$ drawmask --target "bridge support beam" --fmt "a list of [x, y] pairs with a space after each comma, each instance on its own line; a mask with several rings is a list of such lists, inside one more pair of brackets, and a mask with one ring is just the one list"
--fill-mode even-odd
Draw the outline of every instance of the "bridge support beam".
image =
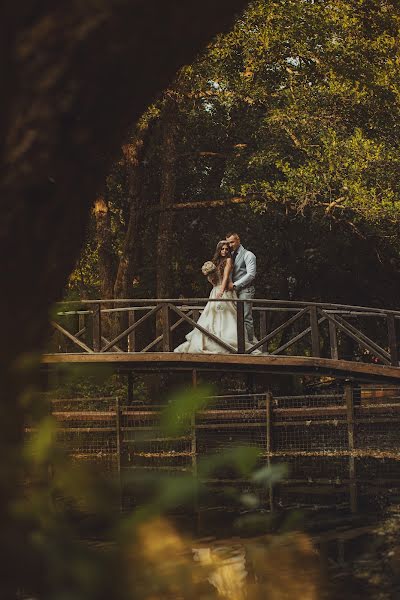
[[355, 447], [355, 431], [354, 408], [354, 392], [353, 385], [350, 381], [346, 381], [345, 386], [345, 398], [347, 418], [348, 436], [349, 460], [349, 476], [350, 506], [352, 514], [357, 512], [357, 494], [356, 471], [354, 451]]

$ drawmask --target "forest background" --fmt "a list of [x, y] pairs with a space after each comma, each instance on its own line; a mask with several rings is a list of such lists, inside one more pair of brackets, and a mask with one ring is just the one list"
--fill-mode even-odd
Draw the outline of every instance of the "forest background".
[[[158, 97], [127, 136], [119, 158], [98, 191], [83, 253], [65, 291], [65, 297], [205, 296], [209, 287], [199, 271], [203, 261], [211, 257], [216, 241], [230, 229], [238, 229], [245, 245], [258, 255], [257, 295], [397, 306], [400, 250], [398, 227], [399, 121], [399, 11], [394, 2], [365, 0], [284, 1], [276, 2], [254, 1], [230, 33], [218, 37], [195, 63], [182, 69], [173, 84]], [[130, 573], [147, 572], [153, 586], [154, 572], [129, 561], [138, 520], [120, 524], [109, 506], [115, 490], [104, 489], [59, 454], [47, 405], [38, 399], [32, 380], [40, 358], [37, 348], [44, 335], [48, 307], [55, 297], [80, 235], [78, 223], [86, 208], [82, 198], [90, 188], [107, 149], [111, 149], [110, 131], [118, 131], [116, 114], [101, 122], [105, 106], [124, 98], [119, 86], [126, 72], [116, 66], [117, 77], [109, 77], [121, 49], [130, 48], [127, 64], [135, 64], [125, 29], [119, 26], [125, 10], [117, 20], [99, 13], [103, 3], [71, 3], [65, 22], [63, 10], [50, 18], [33, 19], [35, 5], [24, 10], [22, 32], [37, 22], [46, 24], [32, 36], [16, 35], [23, 49], [17, 65], [9, 39], [17, 7], [5, 18], [4, 54], [17, 74], [9, 79], [12, 91], [18, 90], [14, 119], [23, 132], [40, 131], [34, 144], [20, 147], [18, 135], [10, 139], [17, 149], [3, 197], [11, 209], [3, 225], [7, 263], [5, 281], [12, 282], [10, 297], [26, 305], [16, 319], [4, 319], [7, 354], [2, 362], [1, 447], [2, 451], [0, 509], [3, 551], [1, 586], [4, 597], [21, 597], [20, 589], [40, 598], [111, 598], [144, 597], [136, 582], [120, 576], [121, 567]], [[101, 514], [111, 538], [119, 535], [125, 546], [111, 549], [109, 556], [78, 544], [91, 513]], [[176, 479], [155, 489], [155, 508], [159, 511], [182, 499]], [[38, 425], [38, 435], [28, 451], [23, 445], [22, 430], [27, 416]], [[147, 12], [134, 31], [128, 18], [129, 40], [144, 41], [138, 28], [147, 24]], [[102, 123], [98, 161], [92, 162], [96, 123]], [[107, 81], [110, 93], [98, 98], [99, 111], [94, 110], [93, 94]], [[21, 485], [21, 472], [37, 483], [29, 496]], [[90, 38], [91, 27], [110, 18], [110, 26]], [[127, 92], [136, 76], [148, 95], [145, 78], [133, 70]], [[97, 17], [82, 22], [78, 5]], [[160, 8], [155, 14], [167, 31]], [[106, 39], [112, 52], [103, 54]], [[26, 304], [26, 288], [34, 291]], [[82, 97], [79, 116], [74, 109]], [[143, 51], [143, 64], [150, 64]]]
[[216, 244], [230, 229], [240, 232], [244, 244], [258, 256], [257, 297], [314, 300], [398, 308], [397, 292], [400, 278], [399, 189], [400, 78], [399, 15], [392, 2], [346, 0], [303, 2], [280, 0], [270, 2], [255, 0], [229, 33], [220, 35], [194, 64], [182, 68], [173, 84], [148, 108], [131, 132], [95, 201], [86, 244], [65, 294], [66, 298], [205, 297], [209, 288], [200, 271], [201, 264], [212, 256]]

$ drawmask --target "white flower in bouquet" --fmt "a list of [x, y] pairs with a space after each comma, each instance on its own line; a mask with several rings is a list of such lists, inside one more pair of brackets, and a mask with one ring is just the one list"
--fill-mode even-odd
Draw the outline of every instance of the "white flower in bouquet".
[[211, 261], [206, 261], [203, 265], [201, 270], [204, 275], [207, 276], [211, 274], [216, 271], [216, 265]]

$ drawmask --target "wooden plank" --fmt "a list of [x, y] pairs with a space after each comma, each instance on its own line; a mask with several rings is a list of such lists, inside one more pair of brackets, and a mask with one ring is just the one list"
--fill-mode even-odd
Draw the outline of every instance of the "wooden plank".
[[340, 415], [344, 415], [346, 412], [346, 407], [343, 405], [334, 405], [336, 406], [316, 407], [294, 408], [274, 408], [274, 414], [283, 416], [286, 415], [291, 417], [302, 416], [315, 416], [327, 414], [330, 415], [331, 413]]
[[[272, 355], [276, 355], [284, 351], [295, 343], [299, 341], [311, 332], [311, 326], [309, 326], [301, 332], [284, 344], [271, 353]], [[318, 325], [319, 325], [325, 321], [327, 319], [325, 317], [321, 317], [318, 321]]]
[[365, 334], [341, 317], [337, 317], [343, 325], [344, 325], [357, 336], [366, 343], [370, 345], [373, 349], [375, 353], [383, 359], [381, 360], [386, 360], [389, 365], [390, 354], [383, 348], [375, 342]]
[[[196, 429], [207, 429], [211, 430], [226, 429], [236, 429], [243, 430], [243, 423], [234, 422], [232, 423], [201, 423], [196, 425]], [[265, 428], [265, 420], [259, 422], [247, 422], [246, 425], [247, 428]]]
[[102, 328], [101, 325], [101, 304], [97, 304], [93, 307], [92, 318], [92, 343], [94, 352], [100, 352], [102, 346], [101, 341], [102, 334], [101, 333]]
[[[293, 408], [274, 408], [274, 414], [282, 417], [286, 416], [291, 417], [296, 417], [319, 416], [327, 415], [331, 418], [332, 414], [342, 416], [346, 415], [346, 407], [343, 405], [335, 405], [337, 406], [321, 407]], [[259, 408], [255, 409], [214, 409], [198, 411], [197, 414], [198, 419], [227, 419], [240, 418], [248, 420], [252, 418], [262, 417], [265, 413], [265, 408]], [[131, 418], [135, 417], [142, 420], [152, 418], [159, 415], [160, 411], [143, 410], [137, 411], [123, 409], [123, 415]], [[112, 412], [102, 413], [108, 415], [112, 415]], [[76, 415], [85, 413], [74, 412]], [[400, 414], [400, 405], [398, 411]], [[94, 414], [91, 411], [89, 415]], [[63, 414], [71, 414], [67, 412]]]
[[[259, 319], [260, 317], [260, 338], [262, 339], [266, 337], [267, 336], [268, 322], [267, 316], [267, 312], [266, 310], [262, 310], [261, 309]], [[267, 342], [263, 344], [261, 348], [263, 352], [268, 352], [268, 344]]]
[[[124, 440], [124, 444], [130, 445], [131, 444], [137, 444], [141, 445], [145, 443], [152, 443], [156, 442], [161, 443], [172, 442], [187, 441], [191, 441], [191, 436], [180, 436], [178, 437], [142, 437], [136, 440], [134, 439], [128, 439]], [[142, 433], [142, 428], [134, 428], [134, 431]], [[124, 432], [128, 429], [124, 428]]]
[[367, 349], [374, 354], [377, 354], [382, 361], [386, 364], [390, 364], [390, 357], [389, 353], [379, 346], [368, 337], [350, 324], [346, 321], [337, 315], [333, 317], [323, 310], [323, 314], [331, 321], [333, 320], [337, 327], [346, 333], [347, 335], [353, 339], [359, 344]]
[[277, 327], [263, 338], [246, 351], [246, 354], [249, 354], [258, 348], [271, 340], [285, 329], [291, 325], [296, 321], [301, 318], [304, 314], [308, 312], [308, 308], [304, 308], [298, 312], [289, 319]]
[[337, 332], [336, 325], [333, 318], [332, 320], [329, 320], [329, 335], [330, 343], [331, 357], [334, 361], [339, 359], [338, 349], [338, 345]]
[[280, 333], [289, 326], [299, 319], [306, 313], [308, 312], [308, 306], [298, 312], [276, 328], [260, 340], [247, 351], [246, 350], [246, 354], [249, 354], [263, 345]]
[[357, 513], [357, 495], [356, 472], [355, 458], [353, 454], [355, 447], [355, 431], [354, 408], [354, 400], [353, 387], [351, 383], [346, 383], [345, 388], [345, 398], [347, 413], [348, 439], [349, 453], [350, 451], [349, 462], [349, 468], [350, 488], [349, 486], [350, 503], [351, 513]]
[[163, 335], [159, 335], [143, 348], [140, 352], [147, 352], [158, 345], [163, 339]]
[[51, 325], [58, 331], [60, 332], [66, 337], [72, 341], [78, 346], [82, 349], [88, 354], [93, 353], [93, 350], [72, 334], [56, 322], [55, 321], [51, 321]]
[[236, 303], [237, 311], [237, 354], [244, 354], [246, 350], [245, 339], [245, 333], [244, 310], [244, 302], [238, 300]]
[[274, 424], [275, 427], [300, 427], [298, 426], [307, 427], [312, 427], [318, 425], [327, 425], [335, 427], [342, 426], [346, 426], [346, 420], [334, 419], [332, 417], [328, 419], [315, 419], [287, 421], [275, 421]]
[[[163, 340], [163, 335], [160, 335], [153, 340], [146, 346], [140, 351], [142, 352], [147, 352], [154, 347]], [[177, 321], [171, 326], [171, 332], [175, 330], [178, 326], [184, 322], [184, 318], [183, 320], [182, 318]], [[191, 316], [191, 315], [194, 311], [191, 310], [187, 312], [187, 316]]]
[[[86, 300], [88, 299], [56, 303], [61, 306], [67, 304], [68, 306], [75, 305], [81, 306], [83, 304], [89, 306], [100, 302], [105, 306], [108, 304], [136, 304], [137, 307], [163, 303], [174, 303], [181, 307], [184, 303], [192, 305], [200, 302], [205, 304], [211, 299], [207, 298], [181, 298], [159, 299], [115, 298], [113, 299], [101, 299]], [[379, 315], [384, 319], [389, 309], [381, 308], [374, 308], [356, 305], [354, 306], [336, 303], [325, 303], [313, 302], [312, 304], [323, 310], [330, 310], [336, 313], [344, 310], [349, 316], [359, 313], [368, 317], [370, 315], [376, 316]], [[302, 301], [262, 299], [258, 298], [251, 301], [258, 306], [271, 307], [279, 307], [279, 310], [293, 310], [293, 308], [309, 308], [311, 302]], [[394, 314], [396, 318], [400, 319], [400, 311], [389, 311]], [[68, 314], [88, 312], [76, 310], [77, 311], [68, 311]]]
[[162, 348], [164, 352], [171, 352], [173, 348], [172, 347], [171, 324], [171, 318], [169, 304], [166, 304], [162, 306], [161, 312], [163, 333], [163, 343]]
[[78, 316], [78, 326], [79, 330], [81, 330], [85, 328], [85, 314], [79, 313]]
[[349, 450], [353, 451], [355, 447], [354, 426], [354, 408], [353, 387], [351, 383], [345, 383], [345, 398], [347, 419], [348, 431], [348, 442]]
[[86, 331], [86, 327], [82, 327], [84, 328], [81, 328], [74, 334], [76, 338], [78, 338], [82, 337], [82, 336]]
[[136, 365], [138, 369], [158, 369], [163, 365], [170, 369], [172, 364], [177, 369], [191, 369], [195, 365], [205, 369], [209, 367], [230, 370], [251, 368], [261, 372], [270, 372], [303, 373], [315, 372], [335, 374], [348, 377], [351, 373], [370, 378], [376, 378], [381, 381], [385, 379], [394, 383], [400, 381], [400, 368], [378, 364], [343, 360], [335, 361], [331, 359], [310, 357], [261, 355], [215, 354], [159, 353], [95, 353], [88, 353], [43, 354], [42, 359], [42, 364], [77, 363], [108, 363]]
[[132, 328], [128, 334], [127, 338], [128, 346], [128, 352], [135, 352], [136, 350], [136, 329], [131, 327], [136, 323], [137, 319], [137, 315], [135, 310], [130, 310], [128, 313], [128, 328]]
[[[118, 352], [120, 353], [125, 351], [119, 347], [120, 346], [115, 345], [111, 348], [114, 348], [116, 352]], [[109, 341], [106, 337], [102, 336], [101, 337], [102, 343], [108, 344], [109, 342]]]
[[377, 417], [361, 418], [357, 418], [357, 424], [364, 424], [368, 425], [369, 424], [390, 423], [396, 423], [400, 422], [400, 416], [397, 417], [393, 415], [388, 415], [385, 417]]
[[174, 451], [173, 454], [169, 454], [168, 451], [153, 452], [144, 450], [140, 451], [136, 450], [133, 457], [157, 458], [158, 459], [174, 459], [178, 457], [193, 457], [192, 452], [184, 451]]
[[394, 314], [387, 312], [387, 319], [388, 337], [390, 352], [390, 357], [392, 366], [398, 366], [399, 364], [398, 344], [397, 340], [396, 325]]
[[125, 337], [135, 330], [140, 325], [161, 309], [162, 305], [163, 304], [159, 304], [151, 309], [151, 310], [130, 326], [115, 338], [111, 341], [104, 347], [102, 348], [101, 352], [106, 352], [111, 348], [118, 342]]
[[81, 433], [79, 432], [85, 433], [102, 432], [100, 433], [111, 432], [115, 433], [115, 427], [62, 427], [58, 427], [57, 425], [56, 432], [64, 432], [62, 433], [68, 432]]
[[310, 318], [311, 335], [312, 355], [315, 357], [320, 357], [320, 337], [319, 332], [318, 319], [317, 306], [312, 306], [309, 308]]
[[[190, 318], [178, 308], [172, 305], [169, 305], [171, 309], [179, 315], [183, 319], [193, 326], [193, 328], [197, 328], [199, 330], [205, 335], [211, 339], [226, 350], [231, 353], [236, 353], [236, 349], [224, 342], [216, 336], [201, 326]], [[209, 355], [214, 357], [215, 355]]]
[[378, 402], [373, 404], [369, 404], [363, 403], [355, 408], [356, 415], [360, 414], [360, 415], [364, 414], [380, 412], [396, 412], [400, 410], [400, 403], [394, 403]]

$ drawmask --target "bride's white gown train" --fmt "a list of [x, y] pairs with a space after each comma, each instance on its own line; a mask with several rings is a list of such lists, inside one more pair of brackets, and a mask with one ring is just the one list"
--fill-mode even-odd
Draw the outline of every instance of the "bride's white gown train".
[[[234, 301], [237, 297], [235, 292], [229, 291], [224, 291], [223, 298], [232, 301], [226, 302], [208, 302], [200, 316], [198, 324], [211, 333], [236, 350], [237, 350], [237, 315], [236, 304]], [[174, 352], [181, 353], [201, 353], [226, 354], [230, 352], [195, 327], [186, 337], [187, 340], [174, 349]], [[210, 298], [216, 298], [219, 290], [219, 286], [215, 286], [211, 291]], [[245, 332], [246, 337], [245, 342], [247, 350], [252, 344], [248, 343], [247, 333]], [[261, 354], [260, 350], [256, 350], [253, 354]]]

